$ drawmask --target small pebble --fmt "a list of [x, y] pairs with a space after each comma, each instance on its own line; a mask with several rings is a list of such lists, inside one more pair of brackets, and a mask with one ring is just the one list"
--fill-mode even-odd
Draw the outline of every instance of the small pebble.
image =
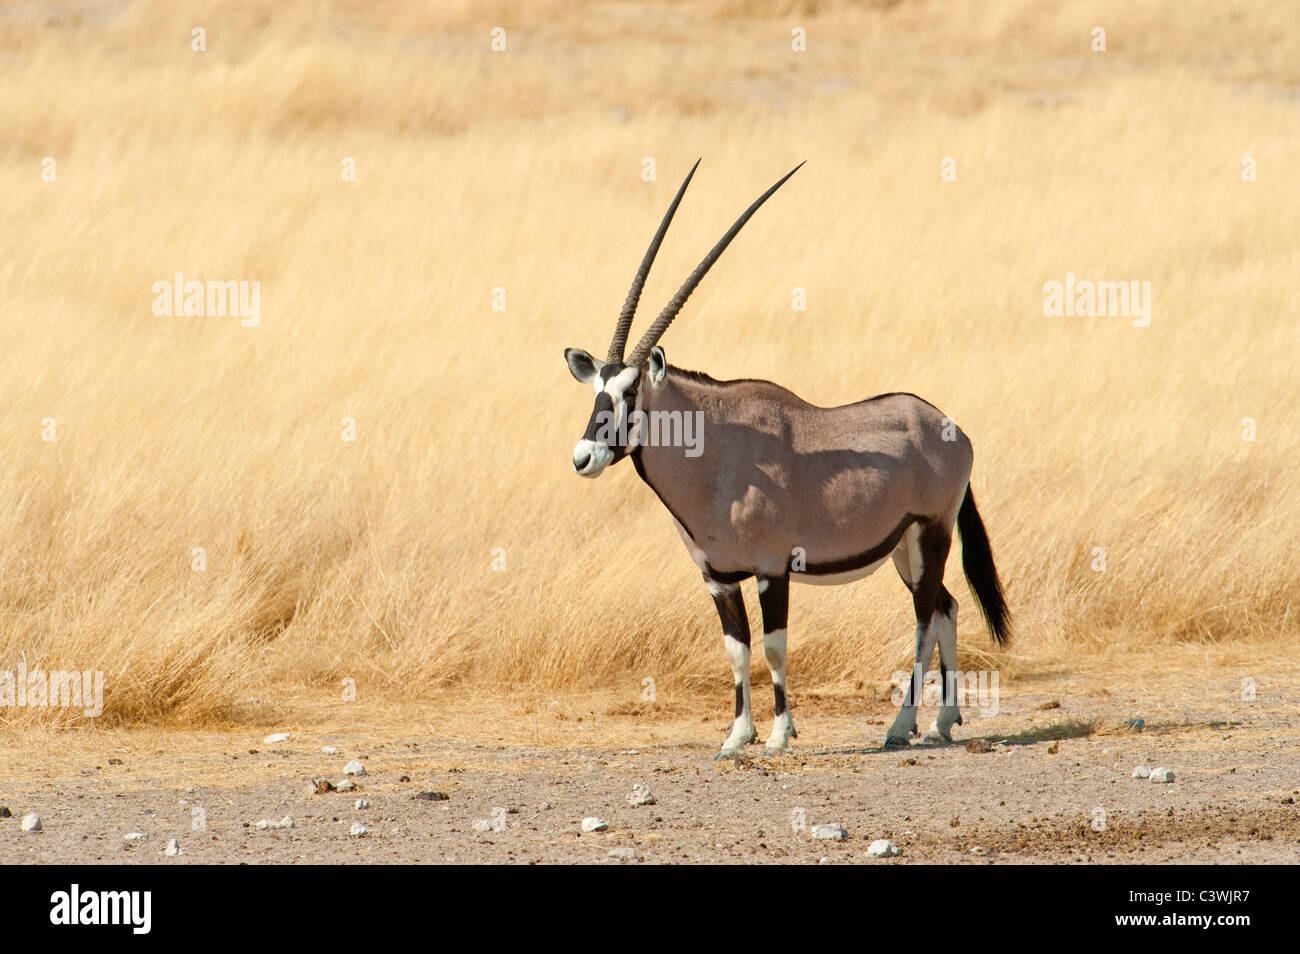
[[132, 832], [124, 835], [124, 840], [128, 842], [134, 842], [147, 840], [149, 836], [145, 833], [137, 832]]
[[174, 838], [169, 840], [163, 851], [164, 855], [171, 856], [177, 856], [185, 853], [175, 838]]
[[867, 849], [867, 854], [872, 857], [892, 857], [900, 854], [900, 849], [893, 843], [887, 839], [879, 839], [871, 843]]
[[340, 751], [336, 746], [326, 746], [322, 747], [322, 753], [331, 756], [336, 756], [340, 754]]
[[1174, 780], [1174, 774], [1172, 770], [1163, 767], [1153, 768], [1150, 774], [1150, 781], [1154, 783], [1172, 783]]
[[650, 791], [648, 787], [643, 784], [635, 784], [632, 791], [626, 798], [627, 802], [632, 806], [639, 806], [652, 805], [656, 804], [656, 799]]
[[1150, 777], [1152, 771], [1150, 767], [1145, 765], [1140, 765], [1132, 770], [1132, 777], [1135, 778], [1145, 779]]
[[847, 837], [847, 833], [841, 823], [836, 822], [834, 823], [827, 823], [814, 826], [811, 833], [812, 837], [816, 839], [824, 839], [843, 840]]
[[607, 822], [597, 817], [585, 817], [581, 823], [581, 830], [585, 833], [598, 832], [607, 830], [609, 826]]
[[20, 824], [23, 831], [42, 831], [42, 824], [40, 816], [36, 813], [31, 813], [22, 817]]
[[367, 774], [365, 767], [359, 760], [352, 760], [345, 766], [344, 771], [346, 775], [359, 776], [363, 776]]
[[257, 821], [255, 828], [262, 830], [268, 830], [291, 829], [295, 827], [294, 819], [290, 816], [286, 816], [279, 821], [264, 819]]
[[370, 800], [363, 798], [359, 798], [354, 804], [354, 809], [361, 810], [369, 809], [371, 806]]
[[278, 732], [267, 736], [263, 739], [264, 744], [277, 744], [289, 741], [292, 735], [287, 732]]
[[334, 786], [334, 790], [341, 792], [350, 792], [356, 789], [356, 783], [350, 779], [342, 780]]
[[622, 846], [611, 849], [608, 853], [608, 856], [614, 858], [625, 861], [634, 861], [638, 859], [637, 851], [632, 847], [628, 846]]
[[362, 837], [368, 835], [368, 830], [364, 825], [358, 822], [352, 824], [350, 831], [350, 835], [353, 837]]

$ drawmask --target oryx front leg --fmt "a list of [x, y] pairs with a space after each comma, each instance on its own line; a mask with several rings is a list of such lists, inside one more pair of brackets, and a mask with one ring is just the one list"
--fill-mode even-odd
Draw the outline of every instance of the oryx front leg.
[[756, 731], [752, 715], [750, 679], [750, 633], [742, 595], [738, 584], [726, 584], [708, 580], [708, 587], [714, 598], [724, 632], [724, 643], [733, 671], [735, 690], [735, 714], [732, 731], [724, 742], [718, 758], [725, 758], [739, 754], [745, 745], [756, 738]]
[[774, 697], [774, 720], [772, 732], [765, 744], [765, 755], [789, 752], [791, 739], [797, 736], [792, 720], [786, 688], [787, 654], [787, 630], [789, 578], [784, 576], [758, 579], [758, 589], [763, 619], [765, 656], [772, 674]]
[[940, 711], [924, 737], [926, 742], [952, 742], [951, 729], [953, 725], [960, 725], [963, 721], [958, 707], [956, 681], [957, 672], [956, 633], [957, 604], [945, 588], [940, 588], [932, 623], [937, 629], [937, 639], [939, 651], [942, 700]]

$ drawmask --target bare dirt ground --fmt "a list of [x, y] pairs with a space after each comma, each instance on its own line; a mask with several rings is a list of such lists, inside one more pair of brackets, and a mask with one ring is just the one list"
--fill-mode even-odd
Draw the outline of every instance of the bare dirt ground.
[[[1188, 684], [1186, 659], [1179, 678], [1151, 673], [1025, 677], [1004, 688], [996, 716], [969, 718], [949, 747], [878, 748], [893, 711], [879, 687], [858, 694], [796, 696], [799, 738], [793, 755], [719, 762], [713, 758], [728, 721], [719, 701], [698, 693], [675, 701], [631, 702], [617, 693], [555, 699], [446, 694], [434, 704], [390, 701], [303, 709], [288, 723], [193, 733], [161, 729], [25, 734], [5, 738], [0, 800], [14, 815], [0, 820], [0, 863], [169, 863], [658, 863], [1294, 863], [1300, 860], [1300, 742], [1296, 737], [1300, 683], [1289, 661], [1266, 668], [1254, 701], [1242, 700], [1242, 674], [1217, 673]], [[356, 792], [308, 794], [313, 778], [341, 781], [351, 758], [365, 763]], [[1131, 776], [1136, 765], [1172, 768], [1176, 780], [1164, 785]], [[842, 842], [812, 838], [813, 826], [839, 821], [849, 834]], [[894, 859], [869, 858], [868, 844], [889, 838], [902, 850]], [[656, 803], [632, 807], [626, 798], [638, 784], [648, 787]], [[18, 818], [33, 810], [42, 817], [43, 832], [22, 832]], [[265, 745], [262, 737], [277, 727], [293, 732], [288, 743]], [[593, 815], [609, 823], [604, 832], [582, 833], [581, 821]], [[256, 822], [293, 817], [293, 829], [257, 829]], [[963, 742], [976, 737], [994, 743], [986, 753], [969, 752]], [[165, 857], [161, 849], [175, 837], [185, 854]], [[1134, 716], [1145, 720], [1140, 732], [1123, 726]], [[147, 834], [145, 841], [124, 841], [131, 831]], [[368, 833], [352, 836], [357, 821]]]

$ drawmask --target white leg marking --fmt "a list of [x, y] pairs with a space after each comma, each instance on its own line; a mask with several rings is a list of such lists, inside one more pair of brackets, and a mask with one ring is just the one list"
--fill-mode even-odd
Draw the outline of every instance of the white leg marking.
[[745, 744], [754, 740], [757, 734], [752, 715], [750, 677], [750, 647], [727, 634], [724, 638], [727, 653], [732, 665], [735, 684], [741, 688], [742, 712], [735, 718], [732, 731], [721, 748], [727, 753], [740, 752]]
[[765, 656], [771, 670], [774, 686], [780, 687], [785, 698], [785, 710], [780, 714], [775, 716], [771, 734], [765, 744], [765, 749], [773, 751], [787, 751], [790, 747], [790, 741], [795, 733], [789, 706], [788, 694], [785, 693], [787, 660], [787, 630], [781, 629], [764, 634], [764, 648]]
[[921, 581], [924, 571], [924, 564], [920, 542], [921, 532], [918, 524], [912, 524], [906, 533], [911, 580], [915, 582]]
[[[942, 671], [946, 670], [950, 684], [955, 678], [957, 660], [956, 641], [957, 637], [956, 628], [957, 605], [955, 599], [948, 615], [940, 614], [937, 609], [933, 617], [938, 630], [938, 644]], [[926, 741], [951, 741], [951, 727], [962, 722], [959, 709], [956, 703], [954, 683], [953, 688], [954, 696], [951, 700], [951, 706], [947, 696], [948, 686], [942, 686], [943, 700], [939, 713], [925, 736]]]

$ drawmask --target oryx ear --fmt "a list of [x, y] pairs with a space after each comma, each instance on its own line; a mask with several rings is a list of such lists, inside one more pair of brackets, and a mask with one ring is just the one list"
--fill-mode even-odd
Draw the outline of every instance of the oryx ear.
[[653, 388], [657, 389], [661, 387], [665, 379], [668, 367], [663, 347], [655, 346], [651, 351], [647, 361], [647, 369], [650, 382]]
[[594, 380], [604, 363], [594, 358], [585, 350], [573, 348], [565, 349], [564, 355], [572, 376], [581, 383], [588, 384]]

